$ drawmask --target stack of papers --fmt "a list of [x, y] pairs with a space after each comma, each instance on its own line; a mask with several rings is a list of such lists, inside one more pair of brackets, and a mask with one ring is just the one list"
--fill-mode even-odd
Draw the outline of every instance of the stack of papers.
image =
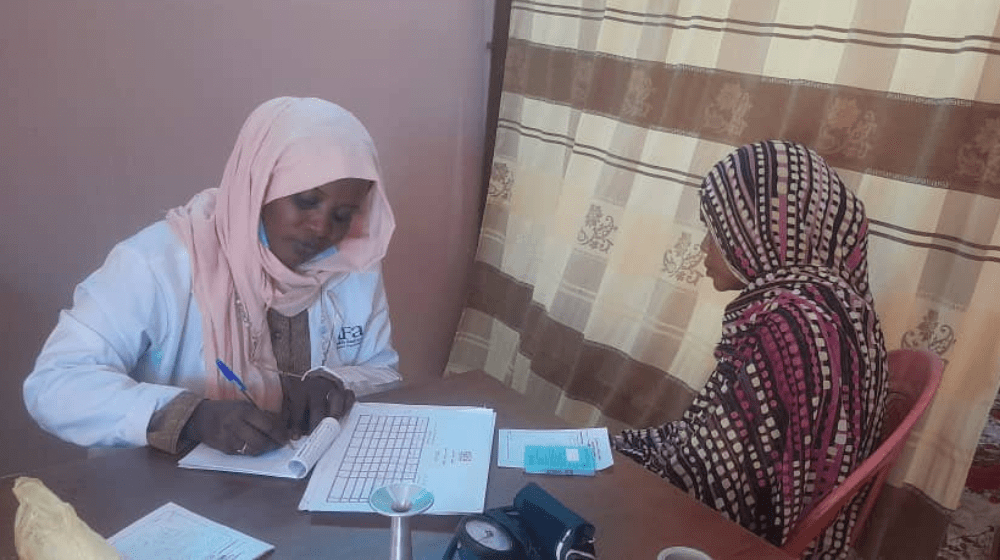
[[446, 515], [483, 512], [496, 419], [494, 410], [480, 407], [356, 403], [342, 424], [343, 431], [316, 466], [298, 509], [309, 511], [371, 512], [368, 498], [375, 489], [396, 482], [408, 482], [422, 486], [434, 495], [434, 503], [426, 513]]
[[459, 514], [483, 511], [494, 435], [496, 414], [489, 408], [462, 406], [444, 406], [368, 403], [356, 403], [347, 417], [340, 420], [326, 417], [309, 436], [280, 449], [257, 456], [228, 455], [201, 444], [178, 462], [180, 467], [303, 479], [313, 472], [298, 509], [309, 511], [371, 512], [367, 497], [378, 488], [396, 482], [407, 482], [421, 485], [433, 494], [435, 502], [427, 514]]

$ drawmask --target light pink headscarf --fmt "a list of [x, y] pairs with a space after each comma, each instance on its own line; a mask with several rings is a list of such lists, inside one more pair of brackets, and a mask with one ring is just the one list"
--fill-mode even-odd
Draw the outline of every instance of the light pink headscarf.
[[[340, 274], [372, 269], [384, 256], [395, 225], [380, 177], [376, 151], [372, 139], [360, 121], [345, 109], [322, 99], [281, 97], [265, 102], [250, 114], [239, 134], [219, 187], [200, 192], [187, 205], [170, 210], [166, 219], [190, 251], [194, 292], [202, 315], [205, 367], [205, 397], [216, 399], [238, 399], [238, 389], [223, 378], [214, 363], [219, 357], [240, 375], [257, 403], [275, 413], [281, 409], [282, 393], [266, 319], [268, 308], [290, 317], [308, 308], [316, 299], [327, 281]], [[374, 181], [367, 200], [333, 255], [289, 271], [260, 241], [258, 234], [263, 204], [344, 178], [359, 178]]]

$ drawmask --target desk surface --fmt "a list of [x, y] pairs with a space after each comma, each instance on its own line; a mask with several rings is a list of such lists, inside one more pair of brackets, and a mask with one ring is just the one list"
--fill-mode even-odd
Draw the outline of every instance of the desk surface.
[[[73, 505], [81, 518], [102, 535], [109, 536], [168, 500], [276, 546], [270, 559], [354, 559], [389, 557], [389, 519], [374, 514], [301, 512], [296, 509], [307, 481], [182, 469], [176, 467], [177, 458], [143, 447], [24, 473], [41, 479], [62, 499]], [[595, 526], [598, 557], [607, 560], [653, 560], [663, 547], [684, 545], [702, 549], [716, 559], [789, 560], [781, 551], [713, 511], [622, 455], [615, 455], [615, 465], [591, 477], [525, 475], [523, 471], [496, 467], [495, 444], [486, 500], [488, 508], [511, 504], [517, 491], [530, 481], [536, 482]], [[565, 428], [560, 419], [532, 410], [521, 396], [481, 372], [473, 372], [425, 384], [397, 389], [374, 397], [369, 400], [423, 404], [457, 404], [484, 405], [497, 410], [497, 428]], [[459, 518], [455, 516], [419, 516], [412, 521], [414, 559], [440, 560]], [[0, 480], [0, 560], [16, 560], [13, 542], [13, 524], [17, 503], [11, 491], [14, 476]]]

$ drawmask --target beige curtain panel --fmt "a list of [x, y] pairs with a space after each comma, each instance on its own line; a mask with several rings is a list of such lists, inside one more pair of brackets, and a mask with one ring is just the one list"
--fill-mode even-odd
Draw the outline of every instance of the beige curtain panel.
[[889, 348], [927, 347], [947, 360], [944, 380], [930, 410], [914, 432], [882, 498], [865, 547], [869, 558], [933, 558], [960, 495], [975, 447], [1000, 381], [997, 344], [1000, 274], [1000, 0], [954, 3], [932, 0], [513, 1], [495, 152], [470, 294], [449, 359], [448, 373], [482, 369], [575, 424], [640, 427], [678, 418], [713, 368], [712, 349], [720, 334], [722, 309], [733, 294], [717, 294], [704, 276], [698, 203], [700, 180], [713, 163], [739, 145], [763, 139], [788, 139], [808, 144], [828, 160], [865, 203], [871, 223], [870, 278]]

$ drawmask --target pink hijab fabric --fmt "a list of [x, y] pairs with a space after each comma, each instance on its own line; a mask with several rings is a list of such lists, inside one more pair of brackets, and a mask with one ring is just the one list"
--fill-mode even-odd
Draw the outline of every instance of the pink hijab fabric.
[[[265, 315], [269, 307], [286, 316], [296, 315], [314, 303], [327, 282], [338, 275], [374, 269], [385, 255], [395, 224], [380, 176], [377, 155], [373, 141], [361, 122], [345, 109], [321, 99], [281, 97], [263, 103], [249, 115], [240, 132], [218, 188], [210, 188], [196, 195], [185, 205], [167, 212], [167, 221], [189, 250], [192, 267], [192, 288], [202, 314], [205, 367], [205, 396], [214, 399], [239, 399], [239, 391], [218, 372], [214, 361], [219, 357], [240, 375], [256, 402], [269, 411], [281, 411], [282, 392]], [[290, 270], [260, 243], [258, 232], [263, 204], [343, 178], [360, 178], [374, 182], [363, 208], [354, 218], [347, 236], [339, 243], [337, 253]]]

